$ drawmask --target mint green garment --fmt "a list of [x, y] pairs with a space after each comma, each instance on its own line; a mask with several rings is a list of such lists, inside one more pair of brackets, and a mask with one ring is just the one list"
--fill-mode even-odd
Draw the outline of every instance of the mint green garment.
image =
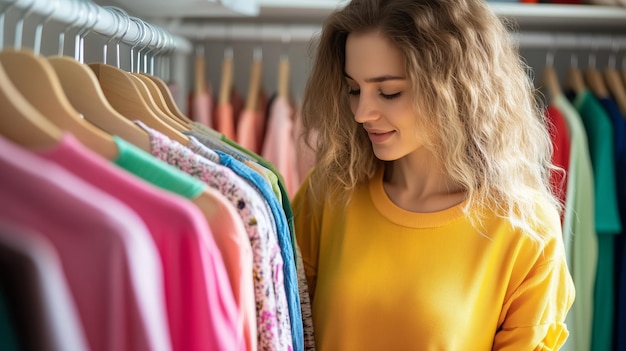
[[192, 199], [200, 195], [206, 188], [206, 184], [190, 175], [158, 159], [153, 156], [121, 138], [114, 136], [114, 140], [118, 148], [119, 154], [113, 162], [122, 168], [144, 180], [160, 188], [164, 189], [188, 199]]
[[595, 227], [598, 240], [598, 257], [594, 296], [594, 308], [591, 351], [612, 351], [615, 302], [614, 285], [614, 243], [615, 235], [621, 233], [621, 223], [617, 203], [617, 194], [615, 174], [614, 135], [611, 118], [598, 100], [589, 90], [585, 90], [575, 97], [573, 104], [577, 109], [587, 132], [589, 148], [594, 178], [595, 200]]
[[563, 115], [569, 128], [571, 144], [567, 185], [567, 194], [563, 224], [564, 240], [568, 262], [576, 290], [576, 298], [565, 321], [571, 334], [561, 350], [589, 351], [591, 346], [593, 311], [593, 300], [598, 251], [597, 237], [595, 232], [594, 193], [593, 174], [586, 132], [580, 115], [564, 94], [554, 97], [554, 105]]

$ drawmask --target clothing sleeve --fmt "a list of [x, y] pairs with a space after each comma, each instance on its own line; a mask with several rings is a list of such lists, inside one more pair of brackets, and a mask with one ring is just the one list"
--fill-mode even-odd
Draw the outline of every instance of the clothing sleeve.
[[311, 305], [313, 302], [313, 296], [315, 292], [317, 273], [320, 231], [321, 225], [321, 216], [316, 214], [321, 212], [320, 208], [316, 207], [315, 200], [309, 185], [309, 178], [308, 175], [294, 197], [292, 204], [294, 215], [294, 226], [297, 244], [301, 251], [302, 259], [310, 297]]
[[503, 306], [502, 310], [500, 327], [495, 336], [493, 350], [503, 351], [516, 350], [558, 350], [565, 342], [569, 334], [565, 321], [566, 316], [574, 301], [575, 293], [573, 282], [566, 263], [562, 242], [559, 237], [552, 240], [539, 254], [533, 263], [528, 262], [532, 268], [528, 270], [523, 280], [511, 294]]

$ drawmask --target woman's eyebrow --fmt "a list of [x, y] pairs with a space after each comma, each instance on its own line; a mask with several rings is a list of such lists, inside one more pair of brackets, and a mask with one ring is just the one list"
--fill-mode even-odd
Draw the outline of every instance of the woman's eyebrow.
[[[400, 76], [384, 75], [383, 76], [373, 77], [365, 79], [365, 82], [370, 83], [378, 83], [390, 80], [405, 80], [406, 78]], [[354, 80], [351, 76], [344, 72], [344, 76], [349, 79]]]

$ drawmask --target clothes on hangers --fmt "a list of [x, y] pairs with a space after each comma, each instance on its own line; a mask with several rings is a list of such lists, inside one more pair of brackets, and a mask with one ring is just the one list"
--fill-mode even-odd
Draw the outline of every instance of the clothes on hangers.
[[597, 238], [594, 227], [594, 219], [595, 211], [593, 205], [594, 192], [593, 177], [586, 132], [579, 114], [564, 94], [553, 97], [553, 104], [562, 114], [566, 120], [570, 134], [571, 143], [564, 214], [563, 225], [564, 242], [568, 262], [576, 288], [577, 296], [567, 317], [566, 322], [571, 332], [570, 337], [563, 346], [565, 350], [590, 351], [592, 329], [594, 285], [596, 273], [597, 257]]
[[93, 350], [128, 350], [147, 349], [170, 350], [171, 346], [164, 325], [165, 321], [161, 301], [151, 297], [155, 290], [160, 291], [159, 277], [160, 271], [154, 242], [150, 240], [145, 224], [124, 204], [112, 196], [91, 186], [54, 163], [45, 161], [0, 137], [0, 144], [5, 151], [0, 158], [3, 170], [0, 191], [4, 200], [0, 205], [1, 219], [41, 234], [53, 245], [60, 258], [64, 273], [81, 321], [89, 348]]

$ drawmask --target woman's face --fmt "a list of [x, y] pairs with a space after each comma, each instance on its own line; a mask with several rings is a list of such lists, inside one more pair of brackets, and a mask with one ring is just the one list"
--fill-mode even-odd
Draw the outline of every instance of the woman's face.
[[369, 31], [360, 33], [352, 33], [348, 35], [346, 43], [345, 78], [347, 82], [350, 105], [355, 121], [363, 125], [368, 134], [376, 157], [385, 161], [393, 161], [404, 157], [421, 148], [424, 144], [424, 133], [419, 131], [417, 125], [417, 115], [414, 109], [411, 87], [411, 83], [404, 72], [404, 60], [399, 49], [377, 31]]

